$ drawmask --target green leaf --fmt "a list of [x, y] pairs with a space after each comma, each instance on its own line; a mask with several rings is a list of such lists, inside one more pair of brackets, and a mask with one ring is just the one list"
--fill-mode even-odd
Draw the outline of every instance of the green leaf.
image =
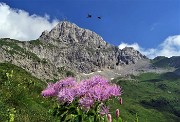
[[64, 122], [66, 118], [67, 115], [65, 114], [61, 117], [60, 118], [60, 122]]
[[118, 122], [122, 122], [122, 118], [120, 116], [118, 119]]
[[116, 119], [112, 119], [114, 120], [111, 122], [117, 122]]
[[77, 111], [76, 107], [72, 107], [70, 108], [69, 108], [68, 112], [69, 114], [73, 114], [78, 115], [78, 111]]
[[79, 122], [82, 122], [82, 115], [78, 115]]
[[94, 110], [90, 110], [87, 112], [87, 116], [92, 116], [96, 115], [95, 111]]
[[89, 117], [89, 122], [93, 122], [94, 117], [93, 119], [93, 117]]

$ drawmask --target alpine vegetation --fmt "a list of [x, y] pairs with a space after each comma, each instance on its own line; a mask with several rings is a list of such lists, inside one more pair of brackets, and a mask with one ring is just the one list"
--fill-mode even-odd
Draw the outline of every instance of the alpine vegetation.
[[95, 76], [89, 79], [83, 80], [81, 82], [77, 82], [74, 78], [70, 77], [59, 81], [53, 84], [54, 83], [49, 83], [47, 87], [41, 92], [42, 96], [47, 97], [56, 97], [58, 102], [58, 106], [54, 109], [53, 115], [60, 117], [60, 121], [80, 121], [78, 122], [85, 121], [93, 121], [97, 122], [102, 121], [107, 121], [107, 115], [110, 114], [109, 111], [108, 101], [115, 97], [116, 98], [120, 98], [120, 97], [122, 93], [121, 87], [115, 84], [109, 82], [104, 78], [100, 76]]

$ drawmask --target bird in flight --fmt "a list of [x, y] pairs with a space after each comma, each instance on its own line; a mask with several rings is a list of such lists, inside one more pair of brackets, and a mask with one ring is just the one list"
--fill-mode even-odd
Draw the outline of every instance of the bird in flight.
[[91, 18], [93, 16], [89, 14], [88, 14], [87, 18]]
[[[92, 18], [92, 15], [90, 14], [88, 14], [87, 18]], [[96, 18], [101, 19], [103, 19], [99, 16]]]
[[101, 19], [101, 17], [99, 16], [96, 18]]

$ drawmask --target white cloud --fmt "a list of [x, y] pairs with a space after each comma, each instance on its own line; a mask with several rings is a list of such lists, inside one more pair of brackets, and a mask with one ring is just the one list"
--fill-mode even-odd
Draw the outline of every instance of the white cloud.
[[51, 18], [47, 15], [44, 15], [44, 17], [33, 14], [34, 15], [29, 15], [29, 13], [23, 10], [17, 9], [13, 9], [4, 3], [0, 3], [0, 38], [11, 38], [21, 40], [30, 40], [37, 39], [41, 34], [44, 30], [50, 30], [59, 22], [55, 19], [51, 22], [49, 22], [49, 18]]
[[121, 49], [122, 49], [126, 47], [132, 47], [137, 50], [140, 50], [140, 47], [137, 43], [129, 44], [123, 42], [118, 46], [120, 50]]
[[174, 56], [180, 56], [180, 35], [176, 35], [174, 36], [170, 36], [161, 44], [160, 45], [160, 49], [158, 53], [158, 55], [161, 55], [169, 57]]
[[153, 58], [157, 56], [164, 56], [168, 57], [175, 56], [180, 56], [180, 35], [173, 35], [175, 36], [170, 36], [163, 41], [158, 47], [154, 48], [146, 49], [141, 47], [136, 43], [131, 44], [125, 43], [121, 43], [119, 46], [120, 49], [123, 49], [125, 47], [132, 47], [148, 57], [152, 59]]

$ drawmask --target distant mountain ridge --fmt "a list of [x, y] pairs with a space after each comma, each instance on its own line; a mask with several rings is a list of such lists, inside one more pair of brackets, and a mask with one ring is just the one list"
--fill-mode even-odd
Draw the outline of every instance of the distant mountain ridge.
[[143, 55], [139, 52], [130, 47], [127, 47], [121, 50], [118, 47], [111, 45], [104, 41], [102, 37], [91, 31], [86, 29], [81, 28], [74, 24], [66, 21], [62, 21], [49, 32], [45, 30], [40, 37], [36, 40], [20, 42], [20, 41], [9, 39], [0, 39], [0, 51], [2, 52], [0, 55], [0, 62], [10, 62], [25, 69], [31, 73], [35, 76], [42, 79], [50, 79], [62, 77], [60, 71], [65, 70], [71, 71], [73, 72], [88, 73], [106, 68], [111, 69], [116, 69], [117, 66], [122, 66], [131, 64], [135, 64], [138, 60], [143, 59], [147, 59], [147, 57]]
[[152, 64], [156, 67], [165, 68], [175, 68], [174, 74], [175, 72], [175, 74], [180, 76], [180, 56], [173, 56], [169, 58], [164, 56], [159, 56], [157, 57], [152, 60]]
[[169, 58], [164, 56], [158, 56], [152, 60], [153, 65], [155, 66], [164, 68], [165, 67], [169, 67], [180, 68], [180, 56], [173, 56]]

